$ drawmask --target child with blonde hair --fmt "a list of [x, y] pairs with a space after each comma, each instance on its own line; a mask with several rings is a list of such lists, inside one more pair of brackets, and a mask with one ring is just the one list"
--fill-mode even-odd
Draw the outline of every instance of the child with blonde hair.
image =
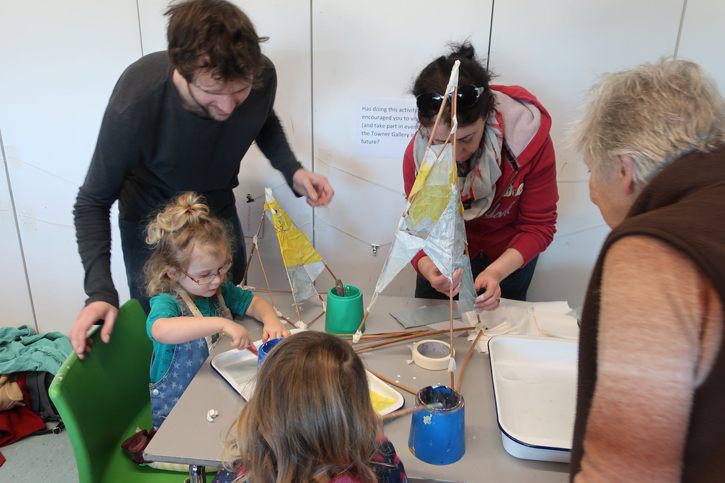
[[147, 321], [147, 332], [153, 343], [154, 348], [150, 372], [151, 380], [150, 389], [153, 428], [158, 429], [209, 355], [211, 345], [218, 339], [220, 333], [230, 335], [232, 347], [242, 349], [252, 344], [247, 331], [233, 320], [232, 313], [250, 315], [264, 324], [263, 340], [288, 336], [290, 332], [283, 326], [270, 304], [224, 279], [231, 266], [233, 248], [231, 232], [225, 223], [210, 214], [202, 196], [191, 192], [186, 192], [171, 200], [148, 226], [146, 242], [153, 247], [153, 253], [144, 268], [151, 308]]
[[407, 482], [403, 466], [390, 442], [382, 436], [382, 421], [372, 408], [365, 366], [349, 344], [332, 335], [320, 332], [306, 331], [291, 335], [272, 350], [261, 367], [253, 396], [243, 408], [228, 432], [224, 447], [223, 460], [225, 468], [218, 473], [212, 483], [224, 483], [248, 481], [255, 483], [342, 483]]

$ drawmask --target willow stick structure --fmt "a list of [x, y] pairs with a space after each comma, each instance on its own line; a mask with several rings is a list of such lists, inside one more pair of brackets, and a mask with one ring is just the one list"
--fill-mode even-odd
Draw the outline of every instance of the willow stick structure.
[[374, 375], [380, 379], [388, 383], [415, 395], [418, 393], [412, 389], [400, 384], [393, 381], [381, 375], [376, 373], [369, 369], [367, 369], [370, 373]]
[[[458, 384], [457, 388], [455, 390], [458, 392], [460, 392], [464, 372], [468, 361], [472, 354], [475, 347], [478, 342], [484, 331], [482, 328], [481, 328], [471, 346], [465, 359], [459, 375]], [[477, 317], [479, 324], [480, 328], [480, 317], [477, 313]]]
[[[453, 288], [452, 283], [449, 290], [450, 312], [450, 358], [454, 360], [451, 362], [455, 361], [454, 357], [453, 334]], [[454, 371], [449, 369], [451, 380], [451, 384], [450, 388], [455, 391], [454, 380]], [[449, 366], [450, 369], [450, 363]]]
[[307, 324], [308, 326], [310, 325], [321, 317], [325, 312], [323, 311], [314, 318]]
[[[451, 275], [451, 285], [449, 289], [450, 311], [450, 338], [451, 362], [455, 363], [453, 343], [453, 291], [452, 280], [454, 271]], [[457, 93], [458, 87], [456, 83], [451, 101], [452, 119], [457, 119]], [[456, 131], [448, 134], [453, 136], [452, 146], [453, 152], [452, 154], [455, 168], [456, 157], [457, 135], [457, 125], [455, 125]], [[451, 381], [451, 390], [455, 390], [454, 381], [454, 372], [451, 367], [450, 373]], [[453, 131], [454, 127], [452, 124], [451, 128]], [[445, 104], [445, 98], [442, 104]], [[459, 189], [456, 186], [455, 189]]]
[[276, 293], [290, 293], [291, 295], [292, 291], [291, 290], [287, 290], [267, 289], [255, 287], [249, 287], [250, 290], [255, 291], [273, 292]]
[[260, 222], [256, 234], [254, 238], [254, 242], [250, 253], [242, 280], [243, 282], [246, 281], [247, 276], [251, 263], [252, 259], [257, 243], [258, 238], [262, 228], [264, 220], [264, 211], [260, 220]]
[[325, 261], [323, 259], [323, 262], [325, 267], [332, 277], [334, 281], [338, 280], [337, 278], [331, 270]]
[[[366, 310], [365, 314], [356, 332], [360, 332], [365, 324], [365, 322], [369, 314], [369, 310], [370, 309]], [[350, 341], [350, 345], [353, 345], [354, 343], [354, 339], [351, 339]]]
[[[268, 288], [268, 291], [273, 308], [277, 311], [276, 308], [271, 290], [262, 261], [260, 252], [257, 250], [258, 259], [259, 259], [262, 270], [264, 276], [265, 282]], [[283, 316], [282, 317], [282, 318], [296, 328], [296, 325], [292, 323], [289, 319]]]
[[[441, 334], [450, 332], [448, 328], [443, 330], [431, 331], [397, 338], [387, 341], [373, 344], [362, 347], [359, 347], [355, 349], [356, 352], [379, 347], [402, 341], [424, 336], [435, 335]], [[469, 331], [474, 329], [471, 327], [466, 327], [462, 328], [457, 328], [453, 329], [453, 332], [464, 331]]]

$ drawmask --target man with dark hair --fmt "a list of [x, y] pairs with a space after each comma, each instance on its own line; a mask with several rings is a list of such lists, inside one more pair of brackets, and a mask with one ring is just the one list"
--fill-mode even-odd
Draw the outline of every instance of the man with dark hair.
[[108, 343], [117, 314], [119, 302], [110, 272], [110, 206], [119, 199], [119, 220], [124, 258], [131, 297], [140, 300], [147, 313], [149, 308], [143, 280], [143, 267], [150, 253], [144, 234], [145, 224], [153, 211], [180, 192], [193, 191], [203, 194], [212, 212], [232, 224], [236, 246], [231, 275], [235, 283], [241, 282], [246, 264], [245, 244], [232, 190], [237, 186], [240, 162], [254, 141], [274, 167], [283, 174], [289, 186], [312, 206], [327, 206], [334, 192], [325, 178], [302, 168], [289, 146], [278, 118], [273, 109], [277, 84], [274, 64], [261, 53], [260, 44], [268, 39], [258, 37], [250, 20], [239, 8], [224, 0], [188, 0], [169, 6], [168, 51], [146, 55], [127, 68], [115, 87], [103, 118], [98, 140], [85, 182], [79, 191], [74, 211], [79, 249], [85, 272], [86, 305], [76, 320], [70, 336], [74, 350], [81, 359], [89, 349], [86, 336], [88, 330], [99, 318], [104, 321], [100, 338]]

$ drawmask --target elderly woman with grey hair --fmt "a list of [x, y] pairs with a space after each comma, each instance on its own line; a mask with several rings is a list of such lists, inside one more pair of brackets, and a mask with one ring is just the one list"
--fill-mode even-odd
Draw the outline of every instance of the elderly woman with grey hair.
[[591, 172], [590, 196], [613, 231], [605, 241], [588, 288], [581, 324], [577, 407], [572, 454], [571, 474], [573, 482], [612, 481], [722, 481], [725, 477], [725, 352], [723, 348], [723, 305], [725, 301], [725, 103], [713, 81], [692, 61], [662, 61], [604, 77], [595, 88], [573, 136]]

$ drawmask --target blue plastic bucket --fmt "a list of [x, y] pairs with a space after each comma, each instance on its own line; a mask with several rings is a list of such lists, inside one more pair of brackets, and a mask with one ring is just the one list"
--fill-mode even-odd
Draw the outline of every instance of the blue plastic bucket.
[[257, 369], [259, 370], [263, 362], [269, 353], [277, 344], [283, 340], [281, 337], [276, 339], [271, 339], [265, 342], [259, 347], [258, 352], [258, 360]]
[[416, 396], [416, 406], [425, 406], [441, 402], [442, 407], [435, 409], [429, 409], [413, 414], [408, 445], [411, 452], [420, 460], [430, 464], [439, 465], [451, 464], [461, 459], [465, 453], [465, 405], [464, 398], [457, 392], [445, 386], [435, 386], [423, 387]]

